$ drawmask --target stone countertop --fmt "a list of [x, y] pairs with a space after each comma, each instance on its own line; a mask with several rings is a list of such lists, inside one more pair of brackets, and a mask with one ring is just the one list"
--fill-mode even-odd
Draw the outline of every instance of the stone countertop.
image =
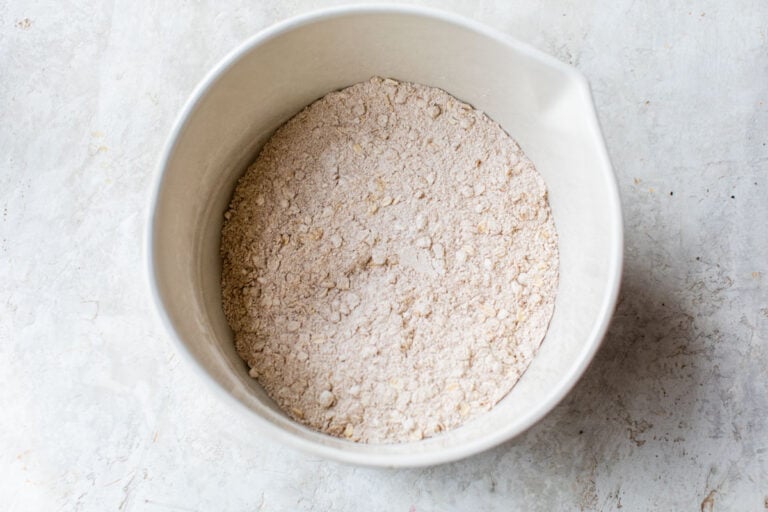
[[355, 468], [309, 457], [267, 440], [218, 400], [177, 355], [152, 309], [145, 284], [142, 248], [148, 193], [158, 155], [178, 110], [207, 70], [242, 40], [279, 19], [337, 2], [307, 0], [248, 2], [38, 2], [4, 2], [0, 8], [0, 117], [0, 361], [0, 503], [10, 511], [204, 511], [311, 510], [432, 511], [472, 510], [699, 511], [768, 509], [768, 6], [763, 0], [724, 2], [553, 1], [424, 2], [478, 19], [577, 66], [589, 78], [622, 193], [626, 228], [626, 266], [620, 303], [603, 348], [579, 385], [549, 416], [521, 437], [468, 460], [426, 469], [393, 471]]

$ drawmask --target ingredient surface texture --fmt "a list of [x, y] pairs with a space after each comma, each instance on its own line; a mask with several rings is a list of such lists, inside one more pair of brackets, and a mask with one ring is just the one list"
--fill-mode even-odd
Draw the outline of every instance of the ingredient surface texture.
[[432, 436], [485, 413], [509, 392], [531, 361], [545, 333], [552, 314], [558, 276], [557, 236], [548, 205], [544, 182], [519, 147], [494, 121], [439, 89], [387, 79], [375, 78], [318, 99], [277, 130], [238, 184], [223, 226], [221, 251], [223, 259], [222, 291], [225, 314], [235, 333], [236, 349], [271, 397], [295, 420], [326, 433], [362, 442], [399, 442]]

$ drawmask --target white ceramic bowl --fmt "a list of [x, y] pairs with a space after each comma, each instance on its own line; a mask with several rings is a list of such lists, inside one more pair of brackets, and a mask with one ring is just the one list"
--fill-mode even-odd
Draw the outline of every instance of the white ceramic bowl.
[[[622, 260], [622, 221], [617, 188], [597, 122], [587, 82], [575, 69], [478, 23], [442, 12], [402, 6], [370, 6], [329, 9], [282, 22], [250, 38], [215, 67], [195, 90], [175, 124], [165, 149], [152, 199], [147, 248], [151, 287], [159, 312], [180, 349], [198, 371], [234, 407], [252, 419], [261, 432], [287, 444], [324, 457], [363, 465], [400, 467], [436, 464], [472, 455], [518, 435], [539, 420], [563, 398], [588, 366], [607, 328], [618, 293]], [[436, 86], [484, 111], [518, 141], [546, 181], [560, 245], [560, 281], [553, 320], [536, 358], [509, 395], [483, 417], [433, 438], [402, 444], [380, 445], [358, 444], [309, 430], [285, 416], [250, 376], [233, 348], [232, 334], [221, 309], [219, 244], [222, 219], [237, 180], [275, 129], [311, 102], [329, 92], [367, 79], [375, 75]]]

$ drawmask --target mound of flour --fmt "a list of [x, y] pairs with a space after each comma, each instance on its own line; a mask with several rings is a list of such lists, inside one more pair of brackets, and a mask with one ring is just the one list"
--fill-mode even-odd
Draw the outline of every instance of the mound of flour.
[[276, 132], [238, 184], [226, 216], [221, 239], [223, 307], [234, 334], [237, 351], [250, 367], [250, 373], [289, 416], [314, 429], [360, 442], [398, 442], [431, 436], [483, 414], [509, 392], [531, 361], [545, 333], [552, 314], [558, 276], [557, 236], [548, 206], [545, 184], [517, 144], [492, 120], [438, 88], [375, 78], [327, 95], [304, 109]]

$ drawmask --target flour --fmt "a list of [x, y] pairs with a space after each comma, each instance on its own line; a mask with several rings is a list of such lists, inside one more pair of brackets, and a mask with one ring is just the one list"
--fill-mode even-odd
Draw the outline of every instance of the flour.
[[359, 442], [396, 442], [421, 439], [455, 427], [488, 411], [509, 392], [531, 361], [545, 333], [552, 314], [558, 275], [557, 239], [542, 179], [517, 145], [494, 121], [439, 89], [386, 79], [376, 78], [327, 95], [304, 109], [276, 132], [238, 184], [223, 226], [221, 249], [223, 260], [222, 288], [224, 312], [234, 332], [236, 349], [265, 390], [288, 415], [311, 428]]

